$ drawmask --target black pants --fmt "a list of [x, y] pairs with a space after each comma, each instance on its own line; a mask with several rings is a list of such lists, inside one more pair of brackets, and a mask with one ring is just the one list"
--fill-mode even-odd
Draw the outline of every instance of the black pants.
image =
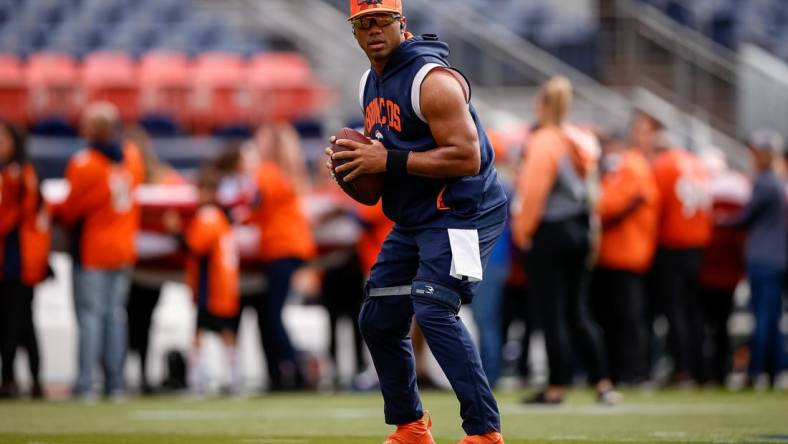
[[160, 297], [161, 287], [157, 285], [146, 285], [132, 282], [127, 304], [129, 350], [137, 353], [139, 357], [140, 363], [141, 385], [143, 392], [148, 391], [150, 387], [147, 377], [147, 358], [150, 336], [150, 329], [152, 322], [153, 313]]
[[728, 322], [733, 306], [734, 289], [701, 288], [700, 295], [704, 316], [703, 361], [703, 372], [700, 378], [701, 382], [712, 382], [723, 386], [727, 376], [731, 369], [732, 352], [730, 338], [728, 331]]
[[648, 296], [652, 318], [660, 313], [665, 315], [669, 324], [668, 348], [674, 359], [674, 375], [680, 379], [698, 379], [701, 373], [702, 360], [703, 312], [698, 293], [698, 278], [703, 253], [698, 249], [671, 249], [659, 248], [649, 277]]
[[542, 223], [534, 235], [532, 248], [525, 255], [525, 264], [531, 285], [531, 294], [541, 318], [541, 324], [545, 337], [550, 374], [549, 385], [566, 386], [571, 382], [573, 374], [573, 358], [575, 352], [584, 359], [589, 378], [592, 383], [608, 378], [607, 360], [601, 335], [591, 317], [588, 302], [588, 272], [586, 263], [589, 252], [589, 229], [587, 217], [579, 217], [559, 222]]
[[353, 324], [356, 371], [360, 372], [364, 369], [363, 342], [357, 321], [360, 313], [364, 289], [364, 276], [361, 270], [357, 254], [351, 254], [346, 261], [337, 266], [326, 270], [321, 292], [323, 303], [329, 313], [330, 327], [330, 353], [336, 369], [337, 363], [337, 324], [341, 318], [346, 317]]
[[304, 263], [301, 259], [291, 258], [284, 258], [269, 263], [266, 269], [267, 289], [257, 301], [258, 325], [272, 390], [300, 389], [304, 387], [305, 382], [300, 363], [283, 322], [282, 315], [283, 308], [290, 290], [290, 284], [293, 273]]
[[645, 297], [641, 275], [630, 271], [599, 268], [594, 272], [591, 290], [591, 298], [594, 315], [602, 328], [606, 347], [609, 356], [608, 367], [611, 371], [611, 377], [615, 383], [637, 383], [646, 379], [645, 368], [647, 344], [647, 334], [645, 307]]
[[530, 344], [530, 340], [534, 332], [541, 329], [538, 323], [539, 318], [532, 293], [528, 285], [506, 285], [504, 292], [504, 300], [502, 312], [502, 336], [506, 344], [509, 329], [512, 323], [518, 320], [524, 322], [525, 326], [522, 337], [519, 339], [520, 343], [520, 354], [517, 359], [515, 370], [517, 375], [522, 378], [527, 378], [530, 374], [529, 360]]
[[14, 365], [17, 348], [23, 347], [26, 351], [29, 361], [29, 366], [31, 373], [31, 378], [34, 385], [39, 385], [40, 361], [37, 338], [33, 321], [32, 305], [34, 292], [32, 287], [27, 286], [16, 280], [0, 280], [0, 340], [0, 354], [2, 361], [2, 384], [15, 384]]

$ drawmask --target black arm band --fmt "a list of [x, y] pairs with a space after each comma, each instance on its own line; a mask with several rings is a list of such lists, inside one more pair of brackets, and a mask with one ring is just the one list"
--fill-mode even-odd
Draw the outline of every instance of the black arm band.
[[407, 163], [410, 150], [388, 150], [387, 154], [386, 171], [391, 174], [403, 175], [407, 174]]

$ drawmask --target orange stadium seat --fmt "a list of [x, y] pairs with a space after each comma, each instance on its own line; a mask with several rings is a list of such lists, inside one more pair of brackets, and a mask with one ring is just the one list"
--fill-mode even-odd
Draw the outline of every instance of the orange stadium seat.
[[83, 101], [79, 87], [79, 74], [76, 60], [70, 54], [55, 52], [35, 53], [29, 57], [25, 72], [25, 79], [29, 93], [29, 101], [31, 120], [35, 122], [51, 119], [58, 119], [70, 124], [75, 123], [80, 111]]
[[199, 56], [196, 61], [192, 76], [192, 120], [193, 128], [198, 132], [208, 132], [229, 127], [244, 126], [250, 124], [250, 102], [244, 79], [246, 65], [244, 59], [239, 55], [234, 53], [210, 52]]
[[329, 95], [325, 94], [326, 89], [319, 84], [315, 78], [308, 62], [301, 54], [285, 52], [273, 52], [261, 54], [253, 58], [248, 71], [248, 83], [251, 89], [251, 97], [254, 118], [258, 121], [286, 119], [293, 120], [310, 116], [321, 107], [325, 105]]
[[142, 115], [152, 115], [169, 118], [178, 126], [185, 127], [188, 123], [191, 85], [189, 80], [191, 64], [188, 58], [184, 53], [169, 51], [154, 51], [146, 54], [141, 58], [139, 69], [139, 80], [141, 111]]
[[82, 67], [82, 85], [89, 100], [106, 100], [113, 103], [119, 108], [122, 119], [126, 122], [135, 121], [139, 115], [139, 99], [136, 67], [132, 58], [126, 52], [112, 51], [100, 51], [92, 53], [85, 57]]
[[27, 121], [27, 90], [21, 61], [16, 55], [4, 54], [0, 56], [0, 104], [0, 118], [20, 126], [26, 125]]

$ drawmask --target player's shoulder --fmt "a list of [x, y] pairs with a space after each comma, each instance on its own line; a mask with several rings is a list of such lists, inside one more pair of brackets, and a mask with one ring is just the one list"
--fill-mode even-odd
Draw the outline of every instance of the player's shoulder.
[[419, 81], [421, 76], [422, 95], [425, 92], [430, 92], [439, 97], [447, 94], [454, 95], [462, 94], [466, 102], [469, 98], [470, 93], [468, 83], [464, 76], [453, 68], [433, 63], [427, 63], [421, 69], [422, 75], [417, 74], [415, 81]]

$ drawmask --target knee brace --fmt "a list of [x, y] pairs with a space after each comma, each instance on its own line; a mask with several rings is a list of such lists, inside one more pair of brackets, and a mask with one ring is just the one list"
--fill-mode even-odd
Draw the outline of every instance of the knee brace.
[[455, 290], [440, 284], [426, 281], [414, 281], [412, 286], [411, 297], [416, 300], [428, 303], [433, 303], [445, 305], [452, 309], [455, 315], [458, 313], [462, 304], [462, 299], [459, 293]]
[[411, 286], [376, 288], [370, 288], [368, 283], [365, 287], [364, 301], [359, 315], [358, 326], [365, 339], [372, 335], [404, 334], [410, 329], [410, 319], [413, 314], [410, 298]]

